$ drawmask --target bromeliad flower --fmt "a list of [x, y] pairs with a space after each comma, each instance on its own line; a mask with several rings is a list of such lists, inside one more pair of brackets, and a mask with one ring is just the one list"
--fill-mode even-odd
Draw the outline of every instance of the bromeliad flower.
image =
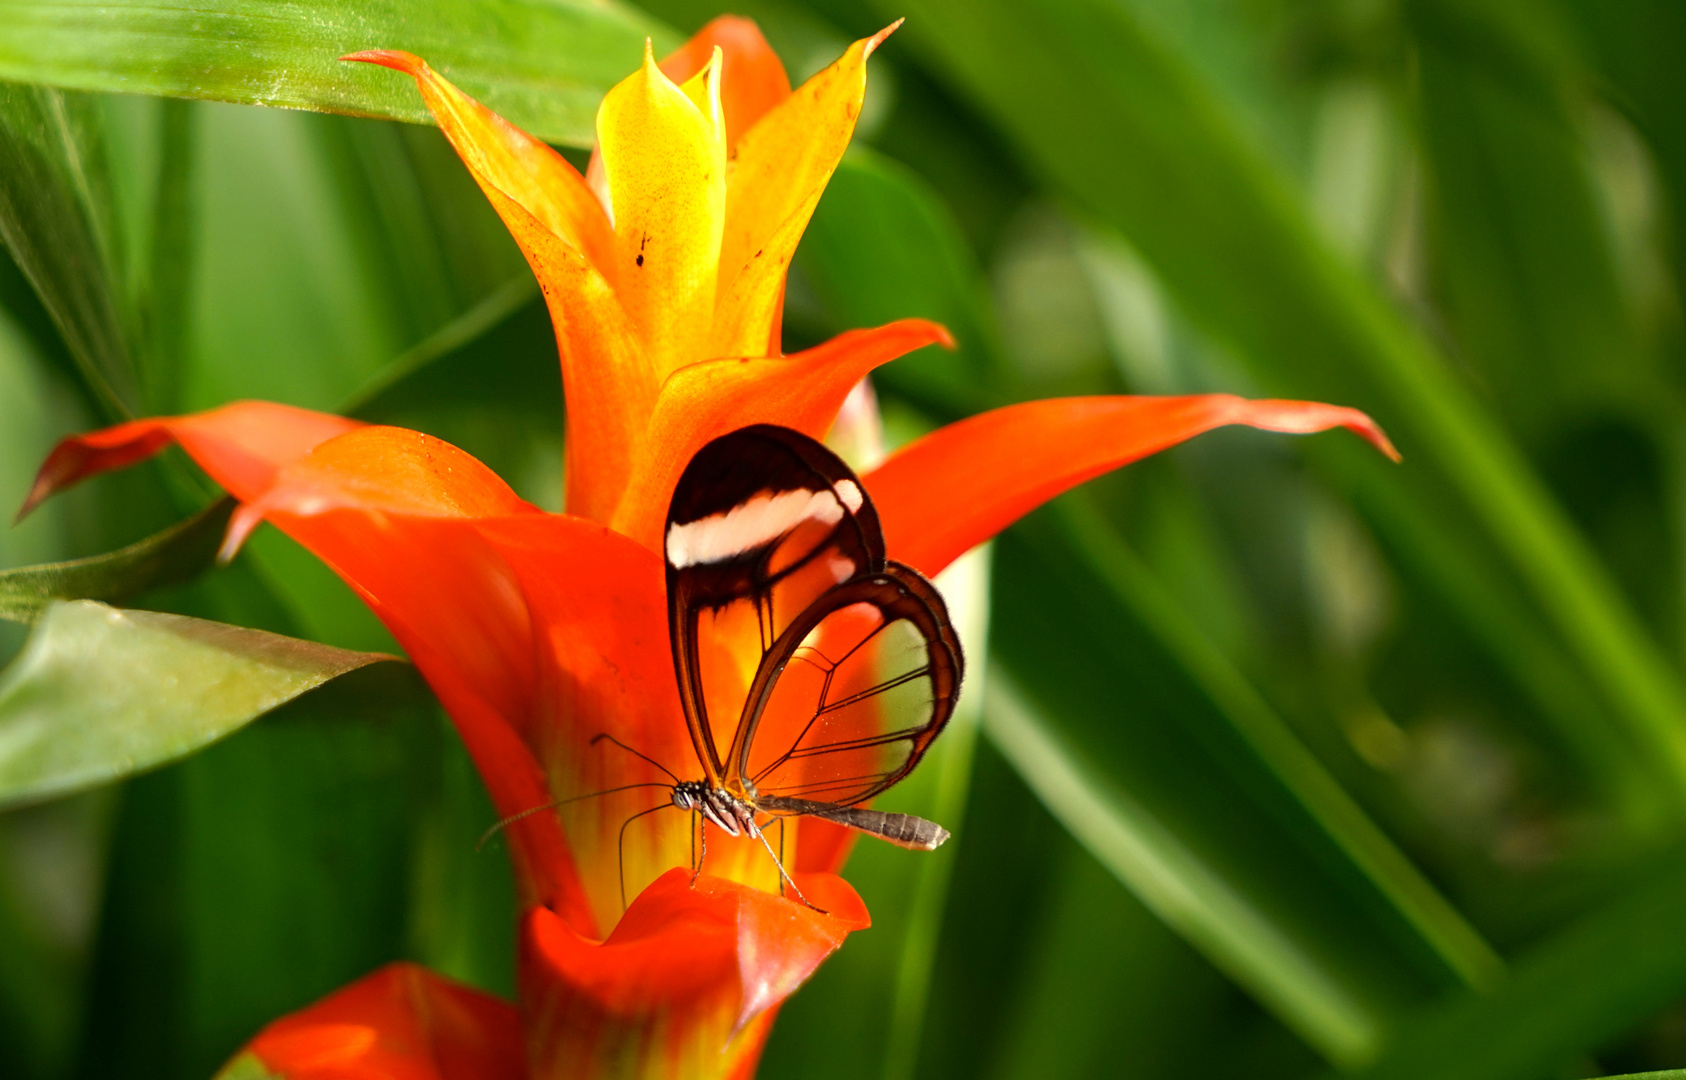
[[[860, 42], [795, 92], [752, 23], [722, 18], [659, 66], [651, 57], [603, 100], [597, 153], [584, 177], [552, 150], [468, 99], [416, 57], [385, 51], [353, 55], [413, 75], [433, 114], [527, 254], [555, 321], [568, 404], [567, 512], [542, 513], [471, 456], [431, 436], [255, 401], [190, 416], [141, 420], [62, 442], [45, 464], [25, 508], [89, 475], [135, 463], [174, 441], [240, 501], [226, 551], [266, 519], [319, 556], [356, 589], [404, 647], [452, 717], [502, 814], [514, 815], [587, 793], [670, 782], [661, 770], [695, 762], [671, 662], [661, 535], [678, 475], [708, 441], [756, 423], [823, 437], [852, 386], [874, 367], [948, 335], [917, 319], [848, 334], [788, 358], [778, 348], [785, 269], [860, 111], [867, 59], [889, 31]], [[289, 1078], [653, 1076], [748, 1076], [779, 1005], [869, 915], [839, 872], [849, 847], [843, 829], [806, 817], [786, 837], [785, 860], [808, 905], [781, 895], [779, 873], [760, 845], [704, 825], [708, 862], [693, 880], [689, 814], [632, 815], [653, 805], [648, 785], [525, 815], [507, 828], [522, 903], [520, 1010], [405, 964], [386, 969], [263, 1031], [238, 1066]], [[1092, 477], [1226, 423], [1301, 434], [1344, 425], [1392, 455], [1388, 441], [1364, 414], [1331, 405], [1214, 396], [1080, 398], [1023, 403], [958, 422], [906, 447], [861, 479], [878, 512], [889, 557], [930, 575], [1047, 499]]]

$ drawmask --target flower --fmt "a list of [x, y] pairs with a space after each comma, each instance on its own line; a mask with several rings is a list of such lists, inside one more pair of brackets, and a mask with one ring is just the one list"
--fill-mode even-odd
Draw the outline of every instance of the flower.
[[[652, 58], [606, 96], [598, 117], [599, 151], [583, 177], [559, 155], [459, 92], [414, 55], [381, 51], [350, 56], [406, 72], [528, 257], [555, 321], [568, 408], [567, 514], [542, 513], [467, 453], [428, 435], [262, 402], [240, 402], [191, 416], [140, 420], [63, 441], [46, 461], [24, 509], [91, 474], [132, 464], [174, 441], [239, 501], [225, 552], [266, 519], [316, 554], [355, 588], [401, 643], [450, 714], [502, 814], [515, 815], [574, 795], [664, 779], [656, 766], [592, 738], [603, 732], [673, 767], [691, 758], [668, 647], [660, 531], [675, 480], [694, 452], [711, 439], [751, 423], [777, 423], [823, 437], [851, 388], [873, 367], [948, 336], [940, 326], [914, 319], [850, 333], [788, 358], [778, 348], [784, 277], [799, 237], [851, 135], [864, 93], [866, 60], [890, 30], [861, 41], [795, 92], [751, 22], [721, 18], [659, 66]], [[794, 879], [823, 912], [778, 895], [776, 873], [759, 847], [711, 833], [705, 873], [691, 881], [687, 814], [631, 815], [653, 804], [649, 788], [574, 802], [522, 817], [507, 828], [522, 903], [520, 1010], [407, 965], [392, 966], [264, 1030], [239, 1060], [285, 1077], [748, 1076], [779, 1005], [869, 915], [838, 871], [848, 851], [847, 834], [824, 822], [803, 818], [791, 836]], [[1208, 396], [1067, 398], [1014, 405], [946, 427], [899, 451], [862, 479], [877, 506], [891, 556], [930, 575], [1039, 504], [1082, 481], [1225, 423], [1302, 433], [1344, 425], [1392, 455], [1387, 439], [1364, 414], [1337, 406]]]

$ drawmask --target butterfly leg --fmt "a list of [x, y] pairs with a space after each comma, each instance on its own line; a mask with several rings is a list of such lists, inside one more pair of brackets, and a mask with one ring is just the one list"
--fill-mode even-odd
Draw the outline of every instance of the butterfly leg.
[[774, 851], [761, 830], [757, 829], [755, 835], [769, 855], [773, 859], [781, 877], [781, 896], [784, 883], [788, 883], [798, 900], [806, 906], [822, 914], [829, 914], [826, 910], [819, 907], [808, 900], [785, 869], [783, 863]]
[[696, 860], [691, 877], [691, 885], [695, 885], [696, 880], [700, 874], [706, 859], [706, 822], [701, 814], [697, 814], [697, 831], [696, 836], [700, 843], [700, 854]]

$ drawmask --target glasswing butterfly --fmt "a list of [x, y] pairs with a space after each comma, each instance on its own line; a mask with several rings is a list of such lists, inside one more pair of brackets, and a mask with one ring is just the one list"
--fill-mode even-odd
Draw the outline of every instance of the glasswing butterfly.
[[[680, 699], [702, 778], [683, 781], [667, 767], [606, 733], [595, 736], [641, 758], [674, 779], [672, 785], [638, 783], [535, 807], [498, 823], [487, 835], [530, 813], [631, 788], [666, 787], [672, 800], [635, 815], [621, 826], [670, 806], [699, 815], [728, 834], [758, 839], [798, 897], [807, 903], [762, 832], [772, 821], [805, 815], [820, 818], [914, 849], [933, 850], [950, 838], [947, 830], [926, 819], [861, 806], [909, 774], [954, 713], [963, 672], [963, 654], [940, 593], [916, 569], [888, 560], [876, 512], [854, 472], [824, 445], [792, 429], [758, 424], [715, 439], [695, 454], [676, 485], [664, 532], [670, 639]], [[706, 829], [703, 849], [692, 870], [699, 874], [706, 856]]]
[[673, 786], [673, 805], [697, 812], [728, 834], [763, 838], [757, 818], [819, 817], [909, 848], [932, 850], [947, 840], [949, 832], [927, 819], [861, 807], [910, 773], [953, 714], [963, 674], [963, 655], [941, 595], [918, 571], [887, 559], [876, 511], [851, 469], [821, 443], [788, 428], [758, 424], [716, 439], [696, 453], [676, 485], [664, 534], [671, 646], [685, 718], [703, 777]]

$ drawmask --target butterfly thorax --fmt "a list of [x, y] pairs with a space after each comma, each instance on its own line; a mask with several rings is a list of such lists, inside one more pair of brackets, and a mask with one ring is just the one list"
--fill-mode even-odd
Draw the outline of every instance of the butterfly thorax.
[[680, 809], [697, 812], [728, 834], [734, 836], [746, 835], [752, 837], [760, 835], [754, 819], [755, 809], [750, 802], [718, 787], [712, 787], [705, 781], [682, 781], [674, 786], [672, 793], [673, 805]]

